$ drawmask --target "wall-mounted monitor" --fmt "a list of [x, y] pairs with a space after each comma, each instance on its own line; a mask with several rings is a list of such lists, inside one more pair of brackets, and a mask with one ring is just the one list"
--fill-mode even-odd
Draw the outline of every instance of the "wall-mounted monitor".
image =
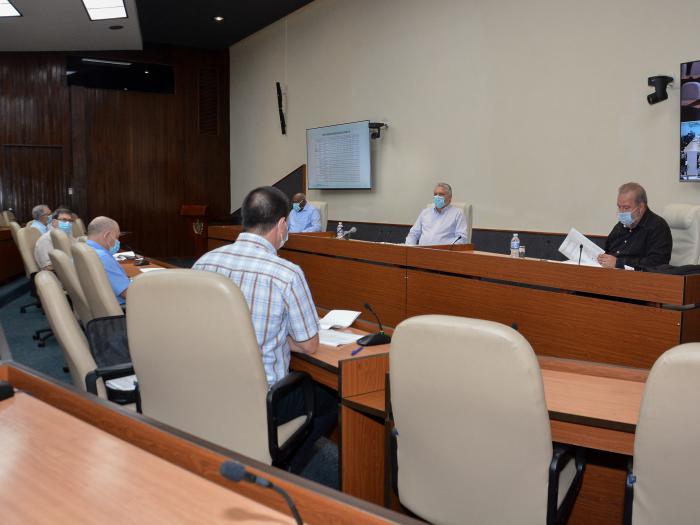
[[339, 189], [371, 189], [372, 185], [370, 153], [370, 137], [369, 120], [357, 122], [307, 129], [307, 172], [308, 188], [320, 190]]
[[681, 80], [680, 113], [680, 180], [700, 182], [700, 60], [681, 64], [680, 76]]

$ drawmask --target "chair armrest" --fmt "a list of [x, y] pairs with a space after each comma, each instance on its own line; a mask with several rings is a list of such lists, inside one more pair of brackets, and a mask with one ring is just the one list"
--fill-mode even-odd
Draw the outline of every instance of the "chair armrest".
[[[267, 414], [269, 451], [274, 464], [280, 464], [287, 460], [295, 449], [300, 445], [310, 429], [311, 422], [314, 416], [314, 396], [313, 387], [310, 375], [305, 372], [291, 372], [271, 386], [267, 394]], [[289, 392], [300, 387], [303, 392], [306, 419], [300, 428], [295, 431], [286, 442], [280, 445], [278, 441], [278, 423], [275, 410], [278, 402]]]
[[629, 458], [627, 472], [625, 488], [623, 518], [623, 525], [631, 525], [632, 521], [632, 515], [634, 495], [634, 483], [636, 482], [636, 478], [633, 472], [633, 458]]
[[[565, 523], [572, 508], [581, 485], [585, 468], [585, 459], [581, 450], [572, 446], [554, 443], [553, 450], [553, 454], [549, 469], [547, 513], [547, 525], [561, 524]], [[575, 460], [576, 473], [567, 493], [563, 499], [561, 505], [558, 505], [559, 493], [559, 479], [561, 473], [571, 459]]]
[[85, 378], [86, 390], [91, 393], [97, 395], [97, 387], [96, 383], [98, 378], [103, 378], [103, 380], [107, 380], [115, 378], [122, 377], [134, 374], [133, 364], [130, 362], [106, 367], [98, 368], [88, 373]]

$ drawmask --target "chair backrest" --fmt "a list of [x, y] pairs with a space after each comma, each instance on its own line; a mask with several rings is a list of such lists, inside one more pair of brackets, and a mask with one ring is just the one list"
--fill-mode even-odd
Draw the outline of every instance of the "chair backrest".
[[636, 525], [667, 523], [682, 524], [696, 524], [700, 515], [700, 500], [697, 496], [695, 472], [700, 468], [700, 457], [697, 453], [697, 447], [700, 442], [700, 419], [697, 414], [700, 400], [700, 343], [687, 343], [670, 349], [660, 356], [652, 367], [645, 386], [635, 437], [634, 452], [634, 473], [635, 477], [632, 522]]
[[695, 100], [700, 99], [700, 82], [688, 82], [681, 85], [681, 98], [684, 100]]
[[91, 310], [88, 304], [80, 283], [74, 264], [70, 256], [60, 250], [55, 249], [49, 252], [49, 257], [54, 270], [63, 286], [68, 293], [74, 308], [75, 313], [84, 327], [93, 318]]
[[0, 226], [8, 227], [11, 222], [17, 222], [16, 217], [12, 210], [4, 210], [0, 215]]
[[[452, 201], [450, 205], [454, 207], [459, 208], [463, 211], [466, 220], [467, 226], [467, 243], [472, 243], [472, 233], [473, 213], [473, 209], [472, 205], [467, 203], [463, 202]], [[433, 208], [434, 204], [431, 202], [425, 207], [429, 208]]]
[[670, 263], [675, 266], [686, 265], [695, 265], [700, 264], [700, 206], [688, 204], [668, 204], [660, 214], [667, 222], [671, 230], [673, 241], [673, 245]]
[[86, 235], [86, 229], [84, 223], [80, 217], [77, 217], [74, 222], [72, 230], [73, 237], [77, 239]]
[[87, 244], [78, 242], [71, 245], [71, 253], [80, 284], [90, 309], [93, 318], [123, 315], [122, 309], [113, 291], [103, 266], [96, 252]]
[[127, 297], [127, 328], [129, 347], [135, 372], [138, 377], [143, 413], [167, 424], [263, 462], [271, 463], [267, 435], [266, 403], [267, 383], [259, 348], [246, 301], [239, 289], [228, 279], [219, 274], [181, 269], [142, 274], [130, 287]]
[[17, 222], [13, 221], [9, 223], [9, 229], [10, 227], [11, 234], [16, 246], [18, 246], [18, 243], [17, 234], [21, 228], [21, 227]]
[[28, 277], [40, 270], [34, 257], [34, 249], [37, 241], [42, 234], [37, 229], [29, 227], [25, 227], [19, 229], [16, 233], [17, 241], [17, 245], [25, 268], [25, 272]]
[[327, 227], [328, 217], [328, 203], [324, 201], [308, 201], [308, 203], [318, 209], [320, 214], [321, 230], [322, 232], [326, 231]]
[[53, 228], [50, 232], [50, 236], [54, 249], [62, 251], [71, 257], [71, 241], [65, 233], [61, 230], [57, 228]]
[[[78, 388], [84, 391], [86, 390], [85, 379], [86, 375], [97, 367], [90, 352], [87, 340], [72, 311], [57, 277], [51, 271], [42, 271], [37, 274], [35, 281], [37, 291], [50, 326], [59, 343], [69, 368], [73, 384]], [[97, 383], [98, 395], [106, 399], [106, 391], [101, 378]]]
[[398, 486], [401, 503], [423, 518], [435, 523], [546, 523], [548, 469], [553, 450], [542, 379], [537, 359], [529, 343], [515, 330], [496, 322], [439, 315], [425, 315], [411, 318], [399, 324], [394, 333], [390, 351], [391, 402], [397, 431]]

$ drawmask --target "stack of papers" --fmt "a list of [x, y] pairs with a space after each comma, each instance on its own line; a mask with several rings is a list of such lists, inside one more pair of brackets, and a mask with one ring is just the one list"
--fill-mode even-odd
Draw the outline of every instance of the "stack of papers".
[[358, 334], [337, 331], [326, 329], [320, 329], [319, 334], [320, 344], [337, 347], [343, 345], [355, 342], [363, 336]]
[[351, 326], [359, 316], [361, 312], [345, 310], [332, 310], [320, 320], [320, 326], [322, 330], [327, 330], [333, 328], [347, 328]]
[[152, 271], [164, 270], [167, 268], [161, 267], [153, 267], [149, 268], [139, 268], [140, 272], [146, 273]]
[[135, 252], [133, 251], [127, 251], [123, 252], [119, 252], [115, 254], [114, 253], [114, 258], [119, 260], [120, 259], [127, 259], [134, 258], [135, 256]]
[[602, 267], [597, 261], [598, 255], [603, 254], [604, 250], [598, 246], [575, 229], [571, 228], [566, 238], [559, 248], [559, 252], [566, 256], [572, 264], [578, 264], [580, 259], [580, 264], [586, 266]]
[[137, 380], [136, 375], [130, 375], [122, 377], [108, 380], [105, 383], [107, 387], [113, 390], [124, 391], [131, 391], [135, 390], [135, 384]]

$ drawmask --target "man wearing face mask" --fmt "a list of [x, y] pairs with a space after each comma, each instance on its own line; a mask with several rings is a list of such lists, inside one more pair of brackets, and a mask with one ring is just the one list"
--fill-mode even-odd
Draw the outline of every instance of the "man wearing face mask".
[[449, 184], [440, 182], [435, 186], [433, 200], [433, 207], [424, 209], [419, 215], [417, 220], [410, 230], [405, 242], [408, 245], [419, 245], [423, 246], [436, 245], [467, 244], [467, 223], [462, 209], [451, 207], [452, 190]]
[[74, 219], [72, 212], [66, 208], [57, 208], [53, 214], [53, 218], [48, 224], [49, 230], [40, 236], [35, 246], [34, 256], [37, 263], [41, 270], [53, 270], [49, 256], [49, 252], [54, 249], [53, 243], [51, 239], [51, 229], [59, 229], [65, 233], [71, 242], [77, 242], [72, 233], [72, 227]]
[[[220, 247], [202, 256], [193, 266], [193, 270], [208, 271], [219, 273], [232, 280], [242, 292], [250, 310], [268, 384], [272, 385], [288, 374], [291, 351], [309, 354], [315, 353], [319, 344], [319, 323], [316, 308], [302, 270], [296, 265], [278, 256], [277, 252], [286, 241], [288, 232], [287, 217], [290, 211], [290, 202], [285, 194], [273, 187], [261, 187], [252, 191], [245, 197], [242, 207], [243, 231], [233, 244]], [[315, 383], [315, 416], [313, 426], [309, 436], [291, 461], [292, 472], [299, 472], [312, 455], [314, 442], [337, 422], [337, 398]], [[280, 423], [284, 423], [304, 413], [304, 400], [302, 392], [295, 390], [282, 399], [277, 416]]]
[[302, 193], [297, 193], [292, 200], [292, 210], [289, 216], [289, 233], [314, 232], [320, 232], [321, 228], [320, 211], [306, 201], [306, 195]]
[[123, 268], [112, 256], [120, 250], [120, 229], [118, 223], [111, 218], [100, 216], [92, 220], [88, 225], [87, 238], [86, 244], [95, 250], [100, 259], [105, 271], [112, 289], [119, 303], [123, 305], [125, 302], [127, 291], [130, 281]]
[[664, 219], [653, 212], [648, 208], [646, 191], [639, 183], [630, 182], [619, 187], [617, 202], [618, 211], [617, 216], [618, 222], [607, 237], [605, 245], [605, 253], [598, 256], [598, 262], [605, 268], [622, 268], [626, 265], [636, 268], [657, 266], [669, 263], [672, 249], [672, 238], [670, 228]]

